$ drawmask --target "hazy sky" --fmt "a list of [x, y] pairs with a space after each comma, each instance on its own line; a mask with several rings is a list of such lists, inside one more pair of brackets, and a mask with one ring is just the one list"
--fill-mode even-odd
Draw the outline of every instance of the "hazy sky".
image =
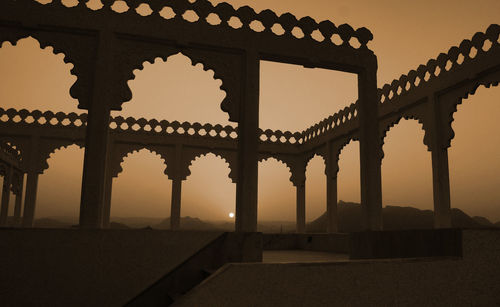
[[[355, 28], [366, 26], [374, 33], [374, 39], [369, 45], [379, 58], [378, 82], [380, 86], [415, 68], [479, 31], [483, 31], [492, 23], [499, 23], [500, 2], [495, 0], [464, 1], [460, 0], [423, 1], [381, 0], [312, 0], [308, 1], [274, 0], [236, 1], [227, 1], [235, 6], [250, 5], [258, 11], [269, 8], [280, 14], [288, 11], [299, 17], [310, 16], [319, 21], [328, 19], [337, 24], [348, 23]], [[500, 88], [481, 89], [459, 106], [453, 125], [456, 135], [449, 153], [452, 205], [472, 215], [483, 215], [495, 221], [500, 220], [500, 159], [500, 138], [495, 118], [500, 114]], [[129, 82], [133, 95], [132, 101], [123, 105], [123, 112], [112, 112], [115, 115], [228, 124], [227, 115], [218, 107], [225, 94], [219, 88], [221, 80], [213, 80], [213, 71], [205, 72], [200, 65], [193, 67], [186, 57], [177, 54], [164, 62], [158, 59], [154, 64], [146, 64], [142, 71], [135, 71], [136, 79]], [[302, 130], [356, 100], [356, 77], [350, 74], [267, 62], [261, 62], [260, 128]], [[76, 79], [70, 75], [71, 64], [64, 64], [62, 55], [53, 55], [51, 47], [41, 51], [36, 41], [30, 39], [19, 42], [16, 48], [7, 43], [0, 50], [0, 106], [8, 107], [72, 112], [76, 110], [76, 101], [69, 96], [69, 89]], [[385, 156], [382, 167], [384, 205], [409, 205], [424, 209], [432, 209], [432, 180], [430, 154], [422, 143], [424, 133], [416, 121], [403, 121], [388, 133], [384, 146]], [[144, 150], [126, 157], [122, 166], [124, 170], [114, 182], [111, 215], [117, 217], [169, 217], [171, 181], [163, 173], [165, 166], [160, 158]], [[229, 169], [223, 160], [210, 155], [196, 160], [191, 167], [192, 175], [183, 183], [182, 216], [193, 216], [205, 219], [228, 219], [228, 213], [234, 211], [235, 187], [227, 176]], [[83, 158], [83, 150], [73, 146], [56, 152], [49, 161], [50, 168], [40, 178], [36, 217], [67, 215], [78, 216]], [[259, 165], [259, 220], [295, 220], [295, 190], [289, 179], [289, 171], [283, 164], [270, 160]], [[306, 212], [307, 220], [313, 220], [325, 211], [326, 189], [323, 160], [317, 156], [308, 165], [306, 191], [307, 195]], [[351, 143], [343, 151], [340, 159], [339, 198], [346, 201], [359, 201], [359, 155], [357, 143]]]

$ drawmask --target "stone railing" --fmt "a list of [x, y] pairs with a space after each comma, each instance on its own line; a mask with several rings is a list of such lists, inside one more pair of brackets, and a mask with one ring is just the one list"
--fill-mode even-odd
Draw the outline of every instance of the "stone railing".
[[[407, 74], [378, 89], [379, 99], [379, 105], [395, 102], [400, 96], [409, 92], [423, 85], [427, 82], [443, 76], [445, 73], [452, 72], [463, 64], [471, 62], [479, 56], [486, 54], [491, 50], [500, 46], [500, 25], [493, 24], [489, 26], [485, 33], [478, 32], [473, 36], [471, 40], [463, 40], [459, 46], [455, 46], [449, 49], [448, 53], [442, 53], [435, 59], [429, 60], [426, 65], [420, 65], [416, 70], [412, 70]], [[322, 135], [351, 121], [356, 119], [357, 115], [356, 104], [351, 105], [331, 116], [314, 125], [302, 132], [305, 142]]]
[[[184, 122], [182, 123], [176, 121], [170, 122], [166, 120], [159, 121], [155, 119], [149, 120], [143, 118], [137, 119], [131, 117], [125, 118], [121, 116], [111, 117], [109, 126], [112, 131], [130, 133], [136, 132], [193, 137], [207, 137], [234, 140], [238, 138], [237, 127], [228, 126]], [[0, 123], [23, 125], [35, 125], [43, 127], [53, 127], [82, 128], [86, 127], [87, 114], [66, 113], [60, 112], [55, 113], [50, 111], [42, 112], [38, 110], [30, 111], [24, 109], [19, 111], [11, 108], [6, 110], [0, 107]], [[260, 141], [264, 143], [269, 143], [299, 145], [303, 143], [303, 136], [299, 133], [267, 130], [261, 131]]]
[[351, 104], [338, 112], [334, 114], [314, 125], [302, 132], [304, 138], [304, 142], [310, 141], [312, 139], [329, 132], [340, 127], [345, 124], [356, 119], [357, 117], [357, 113], [356, 104]]
[[23, 109], [18, 111], [18, 110], [12, 108], [5, 110], [0, 107], [0, 123], [14, 123], [22, 125], [26, 125], [28, 124], [63, 127], [81, 127], [85, 125], [87, 120], [87, 114], [78, 114], [73, 112], [68, 114], [61, 112], [55, 113], [51, 111], [47, 111], [43, 112], [38, 110], [30, 111]]
[[303, 135], [298, 132], [294, 133], [287, 131], [283, 132], [279, 130], [275, 131], [268, 129], [264, 131], [259, 129], [261, 134], [260, 139], [263, 142], [268, 142], [282, 144], [292, 144], [296, 145], [303, 144], [304, 140]]
[[350, 25], [344, 24], [337, 26], [329, 21], [316, 22], [311, 16], [298, 19], [290, 13], [286, 13], [279, 16], [271, 10], [265, 10], [259, 13], [249, 6], [244, 6], [237, 9], [227, 3], [220, 3], [215, 6], [207, 0], [172, 0], [168, 1], [160, 0], [143, 1], [139, 0], [104, 0], [98, 5], [92, 4], [87, 0], [64, 1], [60, 0], [31, 0], [51, 6], [61, 5], [67, 7], [87, 7], [95, 11], [104, 9], [111, 10], [117, 13], [136, 14], [142, 16], [152, 16], [174, 21], [181, 20], [192, 23], [201, 22], [213, 26], [229, 27], [234, 29], [249, 30], [259, 33], [271, 33], [277, 36], [291, 37], [310, 40], [334, 46], [347, 46], [353, 48], [367, 48], [367, 43], [373, 39], [372, 33], [366, 28], [353, 29]]
[[500, 29], [500, 25], [490, 25], [485, 33], [479, 32], [474, 35], [471, 40], [466, 39], [461, 42], [459, 46], [451, 47], [447, 53], [442, 53], [435, 59], [431, 59], [424, 65], [420, 65], [416, 70], [412, 70], [407, 74], [402, 75], [399, 79], [393, 81], [389, 84], [384, 85], [379, 91], [380, 104], [390, 103], [395, 100], [400, 96], [420, 86], [429, 81], [437, 78], [447, 73], [451, 73], [463, 64], [472, 61], [479, 56], [487, 53], [492, 49], [500, 45], [499, 39]]

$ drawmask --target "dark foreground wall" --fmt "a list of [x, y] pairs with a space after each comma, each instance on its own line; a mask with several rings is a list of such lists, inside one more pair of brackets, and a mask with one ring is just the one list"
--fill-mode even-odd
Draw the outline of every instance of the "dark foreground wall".
[[334, 263], [292, 264], [228, 264], [173, 305], [176, 306], [368, 306], [500, 306], [500, 231], [486, 230], [464, 230], [461, 235], [462, 239], [462, 257], [450, 257], [379, 260], [358, 260]]
[[204, 247], [225, 235], [219, 232], [178, 232], [151, 230], [71, 230], [23, 229], [0, 229], [0, 306], [121, 306]]
[[383, 231], [371, 231], [352, 233], [350, 235], [350, 259], [366, 259], [389, 258], [437, 257], [449, 256], [450, 257], [462, 257], [462, 229], [419, 229], [417, 230]]
[[292, 233], [288, 234], [262, 234], [263, 246], [263, 250], [302, 250], [319, 251], [343, 253], [349, 253], [350, 246], [349, 243], [349, 234], [333, 233], [335, 234], [311, 234]]

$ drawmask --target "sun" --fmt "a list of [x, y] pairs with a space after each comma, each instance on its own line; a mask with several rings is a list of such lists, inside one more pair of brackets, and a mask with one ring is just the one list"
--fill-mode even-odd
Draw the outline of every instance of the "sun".
[[229, 213], [229, 218], [232, 218], [230, 219], [234, 218], [235, 214], [232, 212]]

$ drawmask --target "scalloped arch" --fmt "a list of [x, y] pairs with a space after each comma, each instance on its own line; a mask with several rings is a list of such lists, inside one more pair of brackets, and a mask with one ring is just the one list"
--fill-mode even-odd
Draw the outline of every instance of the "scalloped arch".
[[164, 174], [167, 175], [167, 158], [161, 153], [160, 152], [153, 149], [149, 148], [146, 146], [137, 146], [139, 147], [130, 148], [126, 151], [122, 153], [121, 154], [118, 163], [116, 164], [117, 168], [117, 169], [111, 171], [112, 173], [112, 177], [118, 177], [120, 173], [124, 172], [123, 171], [123, 167], [122, 166], [125, 161], [126, 158], [131, 156], [144, 150], [151, 154], [155, 156], [159, 156], [160, 160], [162, 160], [164, 165], [165, 165]]
[[40, 160], [39, 171], [40, 173], [44, 173], [49, 167], [48, 163], [49, 159], [53, 158], [53, 156], [56, 152], [61, 150], [66, 149], [71, 146], [75, 145], [82, 149], [84, 148], [84, 144], [80, 142], [70, 141], [63, 141], [57, 144], [48, 144], [45, 148], [40, 151]]
[[318, 152], [314, 152], [306, 156], [306, 161], [305, 166], [306, 164], [306, 170], [309, 165], [310, 161], [316, 157], [317, 156], [321, 158], [322, 158], [324, 164], [326, 165], [326, 161], [325, 154], [323, 153]]
[[258, 159], [258, 163], [263, 162], [271, 160], [271, 159], [285, 166], [288, 170], [290, 175], [289, 179], [292, 183], [293, 185], [293, 172], [292, 167], [290, 164], [290, 162], [286, 161], [286, 159], [276, 156], [268, 155], [270, 156], [263, 156]]
[[232, 54], [217, 52], [208, 50], [184, 48], [182, 47], [147, 45], [148, 49], [136, 50], [139, 46], [127, 44], [122, 47], [128, 49], [132, 49], [131, 55], [120, 54], [123, 59], [121, 78], [126, 86], [127, 94], [121, 98], [120, 106], [114, 106], [115, 110], [120, 110], [123, 103], [129, 102], [132, 98], [132, 93], [128, 84], [129, 81], [135, 80], [136, 74], [133, 72], [137, 70], [142, 71], [145, 63], [154, 64], [158, 58], [166, 63], [170, 57], [180, 54], [190, 60], [192, 67], [201, 64], [204, 72], [213, 71], [212, 79], [221, 81], [219, 88], [225, 95], [220, 104], [221, 110], [229, 114], [229, 121], [237, 121], [238, 111], [239, 91], [239, 82], [240, 56]]
[[86, 48], [81, 48], [81, 45], [74, 44], [72, 40], [62, 34], [47, 33], [40, 31], [36, 32], [35, 30], [29, 31], [27, 30], [16, 29], [0, 34], [0, 46], [3, 47], [4, 42], [8, 42], [15, 46], [22, 40], [27, 39], [33, 39], [39, 44], [39, 48], [44, 51], [52, 47], [52, 53], [56, 56], [63, 55], [63, 62], [66, 64], [72, 64], [73, 67], [69, 70], [70, 75], [75, 76], [76, 80], [70, 87], [69, 93], [72, 98], [77, 99], [79, 108], [85, 108], [89, 105], [90, 99], [89, 89], [86, 85], [90, 84], [91, 56], [86, 49], [92, 48], [91, 44], [85, 44]]
[[421, 125], [421, 129], [423, 130], [426, 135], [428, 133], [427, 132], [425, 128], [424, 121], [423, 119], [416, 115], [404, 114], [400, 114], [399, 116], [394, 118], [383, 126], [380, 137], [381, 139], [381, 147], [383, 148], [387, 134], [390, 130], [401, 122], [401, 120], [412, 120], [416, 121]]
[[458, 105], [462, 104], [464, 99], [468, 99], [470, 95], [471, 96], [475, 94], [478, 88], [482, 86], [486, 89], [493, 87], [497, 87], [500, 82], [500, 73], [498, 79], [477, 81], [470, 84], [462, 89], [461, 93], [456, 98], [452, 99], [452, 103], [447, 107], [450, 108], [446, 111], [446, 115], [448, 116], [446, 124], [447, 134], [446, 132], [445, 146], [449, 147], [451, 146], [451, 142], [454, 138], [455, 134], [452, 125], [454, 121], [454, 115], [457, 111]]
[[231, 178], [232, 183], [236, 183], [237, 178], [235, 169], [236, 165], [231, 165], [236, 161], [231, 161], [232, 159], [227, 156], [225, 156], [225, 154], [221, 152], [215, 152], [211, 150], [207, 150], [206, 152], [199, 152], [194, 155], [189, 161], [187, 167], [187, 173], [186, 178], [190, 176], [191, 172], [190, 168], [196, 160], [206, 157], [210, 154], [224, 161], [224, 162], [228, 167], [230, 171], [227, 178]]
[[291, 172], [291, 168], [289, 164], [285, 159], [281, 158], [278, 156], [268, 155], [270, 156], [261, 156], [258, 160], [258, 162], [263, 162], [267, 161], [271, 159], [275, 160], [275, 161], [285, 165]]
[[421, 130], [424, 131], [424, 136], [422, 142], [423, 145], [426, 145], [428, 150], [430, 151], [430, 133], [427, 129], [425, 125], [425, 121], [421, 118], [415, 115], [402, 114], [396, 118], [392, 120], [384, 127], [380, 136], [381, 142], [380, 150], [381, 154], [381, 161], [385, 156], [385, 154], [383, 146], [385, 145], [385, 139], [389, 131], [394, 127], [400, 123], [402, 119], [409, 120], [413, 120], [418, 122], [421, 126]]

